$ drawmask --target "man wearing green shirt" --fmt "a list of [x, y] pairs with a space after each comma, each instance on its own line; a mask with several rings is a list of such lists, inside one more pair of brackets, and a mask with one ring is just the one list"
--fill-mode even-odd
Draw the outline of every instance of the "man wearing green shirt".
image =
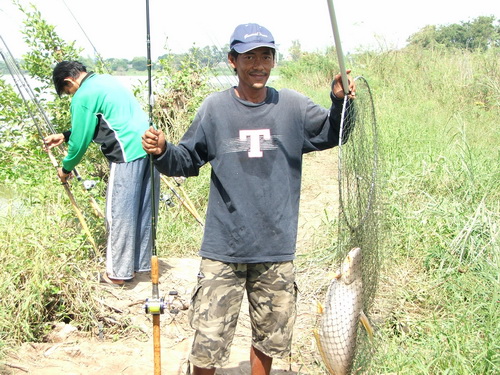
[[[109, 162], [110, 172], [106, 198], [106, 219], [108, 234], [106, 254], [106, 271], [101, 278], [108, 283], [121, 285], [127, 280], [131, 280], [136, 272], [150, 271], [151, 267], [151, 180], [149, 159], [141, 144], [141, 135], [150, 127], [147, 115], [131, 92], [112, 76], [87, 72], [86, 67], [77, 61], [62, 61], [55, 66], [53, 73], [53, 81], [58, 95], [72, 95], [70, 110], [71, 114], [71, 129], [63, 133], [48, 136], [45, 140], [49, 148], [55, 147], [65, 141], [68, 142], [68, 151], [58, 172], [60, 178], [64, 184], [70, 176], [73, 169], [79, 164], [92, 141], [100, 145], [100, 149]], [[159, 173], [154, 173], [155, 192], [159, 192]], [[156, 194], [154, 207], [158, 206], [158, 194]]]

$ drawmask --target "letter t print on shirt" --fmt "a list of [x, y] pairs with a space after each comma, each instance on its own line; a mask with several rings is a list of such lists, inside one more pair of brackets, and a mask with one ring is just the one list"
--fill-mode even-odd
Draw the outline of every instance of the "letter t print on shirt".
[[244, 142], [249, 140], [250, 146], [248, 153], [248, 158], [259, 158], [263, 157], [263, 152], [261, 146], [261, 139], [266, 140], [271, 140], [270, 129], [257, 129], [253, 130], [239, 130], [240, 141]]

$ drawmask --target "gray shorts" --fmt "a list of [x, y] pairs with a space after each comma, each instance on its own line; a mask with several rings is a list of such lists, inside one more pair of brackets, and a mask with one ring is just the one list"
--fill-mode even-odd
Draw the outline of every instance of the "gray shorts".
[[290, 353], [293, 327], [296, 315], [297, 288], [295, 282], [294, 262], [246, 264], [225, 263], [202, 258], [197, 285], [193, 291], [189, 313], [190, 323], [195, 332], [190, 360], [192, 364], [202, 368], [222, 367], [229, 360], [230, 348], [234, 335], [243, 297], [246, 289], [249, 302], [249, 312], [252, 330], [252, 346], [271, 357], [285, 357]]

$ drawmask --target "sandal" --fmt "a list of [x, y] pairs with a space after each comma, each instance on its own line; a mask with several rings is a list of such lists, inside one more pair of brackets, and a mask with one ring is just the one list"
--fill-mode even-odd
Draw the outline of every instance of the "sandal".
[[104, 272], [99, 274], [99, 282], [104, 283], [106, 283], [113, 286], [123, 286], [125, 282], [124, 280], [117, 279], [113, 279], [108, 276], [106, 272]]

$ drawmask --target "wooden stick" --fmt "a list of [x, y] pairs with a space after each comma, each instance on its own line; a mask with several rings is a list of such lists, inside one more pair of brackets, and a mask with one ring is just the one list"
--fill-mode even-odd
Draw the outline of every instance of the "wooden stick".
[[[62, 184], [69, 198], [73, 208], [77, 216], [84, 231], [87, 235], [87, 239], [91, 244], [95, 251], [95, 255], [99, 254], [98, 248], [88, 227], [84, 217], [78, 206], [74, 197], [71, 191], [68, 182]], [[53, 165], [57, 172], [59, 167], [57, 161], [51, 151], [46, 146], [46, 150]]]
[[187, 197], [186, 193], [184, 191], [183, 193], [186, 198], [186, 199], [182, 198], [177, 192], [173, 186], [167, 179], [163, 174], [161, 178], [170, 189], [176, 196], [184, 207], [185, 207], [192, 216], [196, 219], [199, 224], [203, 226], [204, 225], [202, 220], [200, 216], [192, 204]]
[[[153, 314], [153, 334], [154, 356], [154, 375], [161, 375], [161, 354], [160, 331], [160, 314]], [[159, 280], [159, 268], [158, 257], [154, 254], [151, 259], [151, 276], [153, 288], [153, 298], [158, 300], [159, 296], [158, 288]]]

